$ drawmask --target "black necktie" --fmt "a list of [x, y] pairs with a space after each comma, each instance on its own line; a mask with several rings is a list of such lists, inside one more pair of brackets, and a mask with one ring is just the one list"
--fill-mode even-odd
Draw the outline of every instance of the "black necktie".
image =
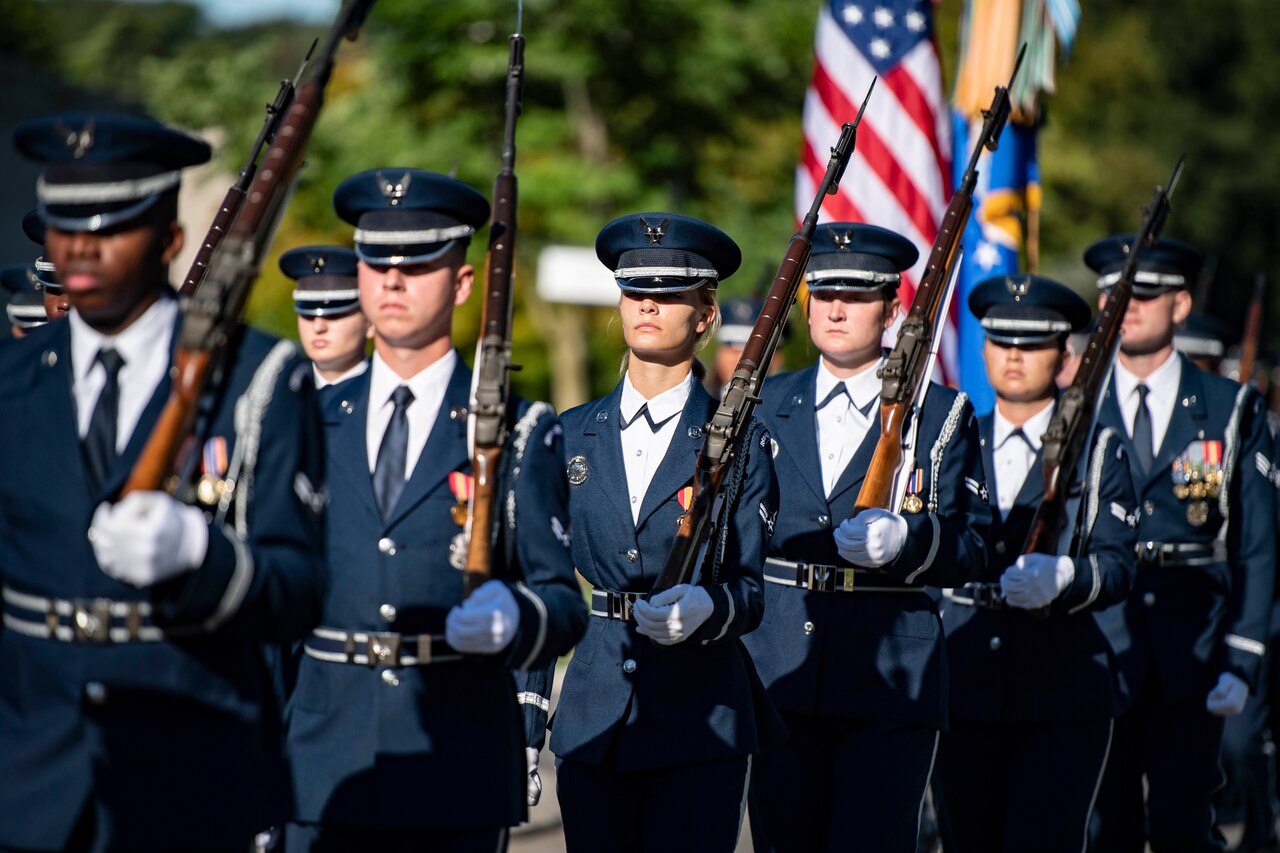
[[852, 402], [851, 398], [848, 393], [846, 385], [841, 381], [835, 385], [824, 399], [816, 404], [815, 411], [821, 410], [834, 401], [843, 396], [846, 400], [847, 404]]
[[1138, 384], [1136, 388], [1139, 398], [1133, 425], [1132, 442], [1135, 458], [1143, 475], [1149, 471], [1154, 459], [1152, 426], [1150, 413], [1147, 403], [1149, 388], [1144, 384]]
[[644, 421], [646, 422], [653, 433], [658, 432], [662, 427], [679, 414], [678, 412], [659, 422], [655, 422], [648, 410], [647, 402], [641, 406], [641, 407], [632, 418], [628, 420], [620, 416], [622, 431], [627, 429], [643, 417]]
[[408, 435], [407, 408], [415, 399], [411, 390], [406, 386], [401, 385], [392, 392], [391, 399], [394, 404], [394, 410], [381, 442], [376, 459], [373, 480], [375, 496], [384, 520], [389, 516], [404, 488], [405, 482]]
[[119, 374], [125, 361], [115, 349], [103, 348], [97, 354], [96, 361], [102, 364], [105, 372], [105, 382], [96, 402], [82, 445], [83, 454], [92, 489], [96, 492], [103, 486], [110, 471], [118, 459], [117, 448], [119, 405]]
[[1011, 431], [1006, 438], [1006, 443], [1010, 440], [1015, 438], [1020, 440], [1032, 451], [1033, 455], [1036, 451], [1029, 438], [1021, 427], [1018, 427]]

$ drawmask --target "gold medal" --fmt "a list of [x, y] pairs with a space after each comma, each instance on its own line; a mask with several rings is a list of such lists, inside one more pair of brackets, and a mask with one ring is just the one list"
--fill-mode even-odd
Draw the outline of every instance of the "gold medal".
[[455, 524], [461, 527], [466, 525], [468, 518], [468, 504], [464, 501], [459, 501], [451, 507], [451, 517]]
[[1208, 504], [1202, 500], [1197, 500], [1188, 505], [1186, 514], [1187, 522], [1194, 526], [1202, 526], [1208, 521]]
[[1206, 490], [1203, 483], [1197, 482], [1190, 487], [1190, 497], [1195, 500], [1200, 501], [1206, 496]]
[[903, 501], [903, 511], [914, 514], [922, 511], [924, 506], [923, 502], [917, 494], [907, 494]]
[[1174, 486], [1173, 491], [1177, 499], [1182, 500], [1186, 500], [1190, 495], [1190, 490], [1188, 486], [1179, 484]]

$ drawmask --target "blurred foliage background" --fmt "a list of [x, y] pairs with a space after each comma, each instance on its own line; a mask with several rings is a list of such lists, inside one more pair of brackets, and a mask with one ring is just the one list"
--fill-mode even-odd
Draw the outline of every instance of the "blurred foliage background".
[[[527, 78], [518, 142], [520, 209], [516, 359], [526, 366], [514, 379], [520, 392], [569, 406], [614, 385], [622, 342], [611, 310], [542, 304], [532, 291], [538, 250], [549, 242], [591, 245], [601, 224], [623, 212], [667, 208], [706, 218], [733, 235], [745, 251], [742, 270], [721, 288], [724, 296], [764, 290], [793, 230], [794, 167], [801, 144], [800, 111], [811, 68], [817, 0], [526, 0]], [[1042, 269], [1093, 296], [1090, 275], [1079, 260], [1085, 245], [1103, 234], [1133, 229], [1153, 185], [1163, 181], [1181, 151], [1189, 161], [1166, 234], [1191, 240], [1215, 258], [1206, 311], [1241, 327], [1254, 274], [1278, 278], [1274, 249], [1280, 234], [1280, 23], [1273, 0], [1087, 0], [1074, 54], [1058, 73], [1059, 94], [1049, 97], [1040, 158], [1043, 184]], [[335, 219], [330, 202], [333, 187], [349, 173], [379, 165], [449, 170], [488, 194], [498, 167], [507, 36], [516, 24], [514, 0], [379, 0], [358, 43], [344, 45], [302, 178], [272, 251], [313, 242], [349, 243], [352, 230]], [[0, 0], [0, 52], [171, 122], [221, 134], [219, 160], [231, 181], [261, 123], [262, 108], [322, 29], [282, 22], [229, 31], [211, 27], [196, 8], [175, 1], [139, 5], [115, 0]], [[251, 304], [251, 320], [281, 335], [295, 334], [289, 284], [278, 272], [272, 255]], [[948, 74], [955, 63], [960, 0], [942, 0], [935, 21]], [[480, 304], [474, 299], [459, 317], [455, 337], [465, 353], [474, 346]], [[786, 346], [789, 368], [814, 357], [801, 330]], [[472, 245], [471, 260], [482, 269], [486, 234]], [[1265, 323], [1264, 337], [1275, 344], [1275, 323]], [[208, 223], [188, 222], [194, 239]], [[1280, 285], [1271, 286], [1270, 303], [1280, 303]]]

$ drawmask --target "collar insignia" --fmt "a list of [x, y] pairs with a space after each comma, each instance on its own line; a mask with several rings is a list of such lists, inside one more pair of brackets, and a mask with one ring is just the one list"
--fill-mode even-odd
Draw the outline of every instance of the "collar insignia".
[[398, 205], [408, 191], [413, 176], [407, 171], [398, 182], [394, 183], [383, 176], [379, 171], [376, 175], [380, 191], [392, 206]]
[[659, 244], [666, 233], [667, 228], [669, 224], [669, 219], [664, 218], [662, 222], [656, 226], [650, 225], [645, 219], [641, 218], [640, 222], [650, 245]]

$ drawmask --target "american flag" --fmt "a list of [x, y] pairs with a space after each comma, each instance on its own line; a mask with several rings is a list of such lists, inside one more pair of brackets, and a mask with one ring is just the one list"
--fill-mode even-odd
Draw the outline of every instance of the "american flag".
[[[825, 0], [819, 13], [815, 43], [816, 59], [812, 82], [807, 90], [803, 114], [805, 149], [797, 171], [796, 204], [798, 220], [807, 213], [843, 122], [852, 121], [874, 76], [880, 78], [858, 131], [856, 150], [836, 196], [827, 196], [822, 209], [824, 221], [860, 221], [892, 229], [912, 240], [920, 250], [920, 261], [905, 274], [899, 293], [905, 310], [910, 304], [951, 193], [950, 117], [943, 89], [940, 58], [933, 34], [932, 0]], [[938, 361], [939, 378], [949, 383], [957, 380], [953, 302]]]

